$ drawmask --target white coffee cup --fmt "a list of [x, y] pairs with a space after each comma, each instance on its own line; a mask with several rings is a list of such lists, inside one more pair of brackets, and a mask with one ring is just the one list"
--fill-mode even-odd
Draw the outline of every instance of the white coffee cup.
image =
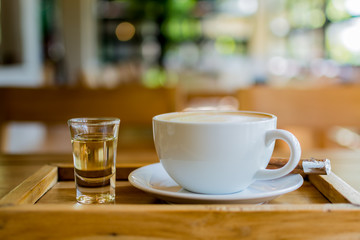
[[[177, 112], [158, 115], [153, 118], [153, 131], [155, 147], [160, 161], [165, 170], [180, 186], [189, 191], [207, 194], [227, 194], [241, 191], [257, 180], [267, 180], [281, 177], [291, 172], [299, 162], [301, 154], [300, 144], [294, 135], [287, 131], [276, 129], [277, 117], [271, 114], [255, 112], [237, 111], [226, 112], [220, 111], [200, 111], [198, 112]], [[272, 155], [276, 139], [282, 139], [289, 145], [291, 153], [288, 163], [280, 169], [271, 170], [265, 169]]]

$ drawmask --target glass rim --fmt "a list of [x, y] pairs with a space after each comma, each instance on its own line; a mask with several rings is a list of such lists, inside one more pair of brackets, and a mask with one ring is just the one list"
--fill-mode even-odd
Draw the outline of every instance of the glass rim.
[[78, 124], [95, 125], [105, 125], [118, 124], [120, 123], [120, 119], [119, 118], [111, 117], [103, 117], [99, 118], [87, 117], [81, 117], [79, 118], [72, 118], [67, 121], [68, 123], [68, 125], [74, 124]]

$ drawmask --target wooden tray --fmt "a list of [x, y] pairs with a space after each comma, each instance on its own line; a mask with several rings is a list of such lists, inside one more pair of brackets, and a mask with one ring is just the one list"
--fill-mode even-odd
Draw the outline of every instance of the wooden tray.
[[117, 166], [116, 203], [109, 205], [82, 205], [76, 204], [73, 165], [46, 165], [14, 189], [0, 200], [0, 239], [135, 239], [152, 238], [156, 239], [173, 238], [188, 239], [192, 238], [221, 239], [237, 238], [250, 239], [258, 238], [289, 239], [347, 238], [360, 237], [360, 194], [333, 173], [327, 176], [310, 175], [305, 177], [305, 181], [302, 187], [295, 191], [281, 196], [264, 205], [248, 205], [234, 204], [210, 205], [168, 204], [149, 195], [135, 188], [127, 181], [127, 177], [130, 172], [140, 166], [134, 164]]

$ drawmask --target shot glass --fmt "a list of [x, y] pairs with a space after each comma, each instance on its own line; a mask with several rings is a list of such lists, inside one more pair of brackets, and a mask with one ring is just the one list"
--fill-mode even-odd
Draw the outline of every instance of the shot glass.
[[67, 121], [70, 129], [74, 167], [74, 173], [76, 188], [76, 196], [77, 202], [84, 204], [109, 203], [113, 203], [115, 199], [116, 164], [117, 144], [120, 119], [114, 118], [74, 118]]

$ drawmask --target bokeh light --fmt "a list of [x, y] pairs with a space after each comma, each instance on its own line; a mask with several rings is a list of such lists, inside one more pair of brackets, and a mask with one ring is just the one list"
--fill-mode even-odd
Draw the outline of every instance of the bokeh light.
[[360, 65], [360, 19], [355, 18], [344, 22], [340, 22], [331, 24], [326, 30], [326, 45], [330, 58], [338, 62], [343, 64], [347, 64]]
[[346, 0], [344, 6], [345, 4], [345, 8], [348, 13], [352, 16], [356, 16], [360, 15], [360, 1], [358, 0]]
[[221, 36], [216, 39], [216, 41], [215, 46], [217, 51], [220, 53], [225, 54], [230, 54], [234, 53], [236, 48], [236, 44], [235, 40], [231, 37], [227, 36]]
[[135, 33], [135, 29], [134, 25], [128, 22], [123, 22], [119, 24], [118, 24], [115, 31], [116, 37], [117, 35], [118, 40], [123, 41], [128, 41], [134, 37]]
[[270, 29], [274, 35], [280, 37], [284, 37], [287, 35], [290, 30], [289, 22], [288, 22], [286, 18], [282, 17], [276, 17], [278, 18], [274, 18], [270, 23]]

